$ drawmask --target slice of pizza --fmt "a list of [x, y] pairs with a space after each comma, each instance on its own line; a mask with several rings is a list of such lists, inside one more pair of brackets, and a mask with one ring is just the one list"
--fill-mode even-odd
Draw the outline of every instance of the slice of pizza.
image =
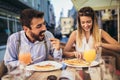
[[69, 60], [64, 60], [65, 63], [70, 65], [77, 66], [87, 66], [91, 65], [87, 62], [81, 59], [67, 59]]
[[55, 68], [55, 66], [51, 64], [47, 64], [43, 65], [36, 65], [33, 67], [37, 70], [50, 70]]

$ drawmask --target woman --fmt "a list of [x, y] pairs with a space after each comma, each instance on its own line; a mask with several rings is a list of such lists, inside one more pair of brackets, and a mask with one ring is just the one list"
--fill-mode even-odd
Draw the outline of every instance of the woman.
[[[85, 50], [88, 49], [99, 49], [99, 47], [100, 47], [112, 50], [119, 52], [120, 52], [120, 44], [114, 39], [106, 32], [103, 30], [101, 28], [100, 30], [97, 22], [97, 18], [94, 11], [91, 7], [85, 7], [81, 8], [78, 12], [78, 25], [77, 30], [73, 31], [70, 36], [68, 41], [64, 49], [64, 55], [67, 57], [77, 57], [78, 55], [75, 54], [81, 53]], [[77, 51], [73, 52], [70, 51], [73, 45], [75, 45], [76, 50]], [[106, 42], [102, 42], [103, 39]], [[81, 58], [81, 54], [79, 55]]]

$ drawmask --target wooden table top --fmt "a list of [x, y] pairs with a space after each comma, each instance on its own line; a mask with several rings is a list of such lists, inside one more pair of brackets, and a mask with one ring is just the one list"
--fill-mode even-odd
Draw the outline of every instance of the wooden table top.
[[[118, 80], [118, 77], [113, 73], [115, 72], [110, 72], [109, 68], [104, 65], [106, 64], [103, 63], [98, 66], [94, 67], [90, 67], [89, 71], [88, 69], [80, 69], [80, 70], [75, 68], [69, 67], [68, 66], [66, 70], [70, 71], [74, 74], [72, 75], [75, 76], [75, 80]], [[62, 70], [55, 70], [55, 71], [41, 72], [35, 72], [32, 74], [33, 75], [29, 77], [28, 80], [34, 80], [32, 79], [37, 80], [47, 80], [47, 78], [49, 75], [53, 75], [57, 76], [57, 80], [59, 80], [59, 79], [61, 75]]]
[[[75, 76], [75, 80], [119, 80], [117, 74], [116, 76], [114, 71], [112, 72], [110, 72], [110, 70], [108, 66], [108, 64], [106, 67], [105, 63], [101, 63], [100, 65], [94, 67], [90, 67], [88, 71], [87, 67], [85, 70], [84, 68], [79, 70], [80, 69], [78, 69], [71, 67], [67, 67], [66, 71], [67, 70], [70, 71], [74, 74], [72, 75]], [[47, 80], [47, 78], [49, 75], [53, 75], [57, 76], [57, 80], [59, 80], [59, 79], [61, 75], [62, 70], [54, 70], [56, 71], [41, 72], [35, 72], [32, 74], [33, 75], [29, 77], [28, 80], [34, 80], [32, 79], [37, 80]]]

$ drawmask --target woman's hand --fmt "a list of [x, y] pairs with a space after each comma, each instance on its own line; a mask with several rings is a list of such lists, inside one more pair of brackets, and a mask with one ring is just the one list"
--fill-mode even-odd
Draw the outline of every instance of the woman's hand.
[[82, 53], [78, 52], [74, 52], [75, 57], [79, 59], [82, 59], [83, 57]]
[[100, 48], [98, 47], [102, 47], [102, 43], [100, 42], [99, 42], [95, 44], [95, 49], [98, 50]]

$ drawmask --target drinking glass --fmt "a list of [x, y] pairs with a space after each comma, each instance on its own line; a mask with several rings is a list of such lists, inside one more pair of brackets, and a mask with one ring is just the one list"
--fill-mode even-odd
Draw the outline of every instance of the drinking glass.
[[102, 56], [103, 60], [104, 60], [104, 64], [106, 69], [109, 69], [110, 72], [114, 72], [116, 67], [115, 64], [115, 57], [113, 56]]
[[24, 64], [25, 65], [30, 64], [32, 60], [31, 57], [30, 50], [29, 46], [24, 46], [20, 48], [19, 59], [20, 64]]
[[96, 56], [96, 50], [95, 49], [91, 49], [89, 50], [85, 50], [83, 56], [83, 57], [85, 60], [86, 61], [90, 63], [95, 60]]
[[64, 70], [62, 70], [59, 80], [75, 80], [75, 76], [72, 71]]
[[[26, 79], [26, 77], [32, 73], [33, 72], [31, 72], [27, 70], [26, 69], [25, 67], [32, 62], [31, 54], [30, 51], [30, 47], [28, 46], [22, 46], [21, 45], [19, 54], [18, 58], [20, 63], [18, 67], [18, 70], [22, 71], [18, 74], [20, 74], [20, 78], [24, 79], [22, 80]], [[18, 77], [17, 75], [16, 78]]]
[[96, 59], [94, 59], [98, 62], [101, 62], [102, 58], [101, 56], [102, 52], [102, 47], [99, 47], [96, 51]]
[[83, 57], [85, 60], [86, 61], [91, 64], [89, 66], [88, 68], [88, 72], [90, 73], [93, 72], [91, 69], [92, 62], [96, 59], [96, 50], [94, 49], [88, 49], [90, 50], [85, 50], [83, 56]]
[[57, 55], [54, 54], [54, 61], [55, 61], [60, 63], [62, 60], [62, 55], [61, 54]]

